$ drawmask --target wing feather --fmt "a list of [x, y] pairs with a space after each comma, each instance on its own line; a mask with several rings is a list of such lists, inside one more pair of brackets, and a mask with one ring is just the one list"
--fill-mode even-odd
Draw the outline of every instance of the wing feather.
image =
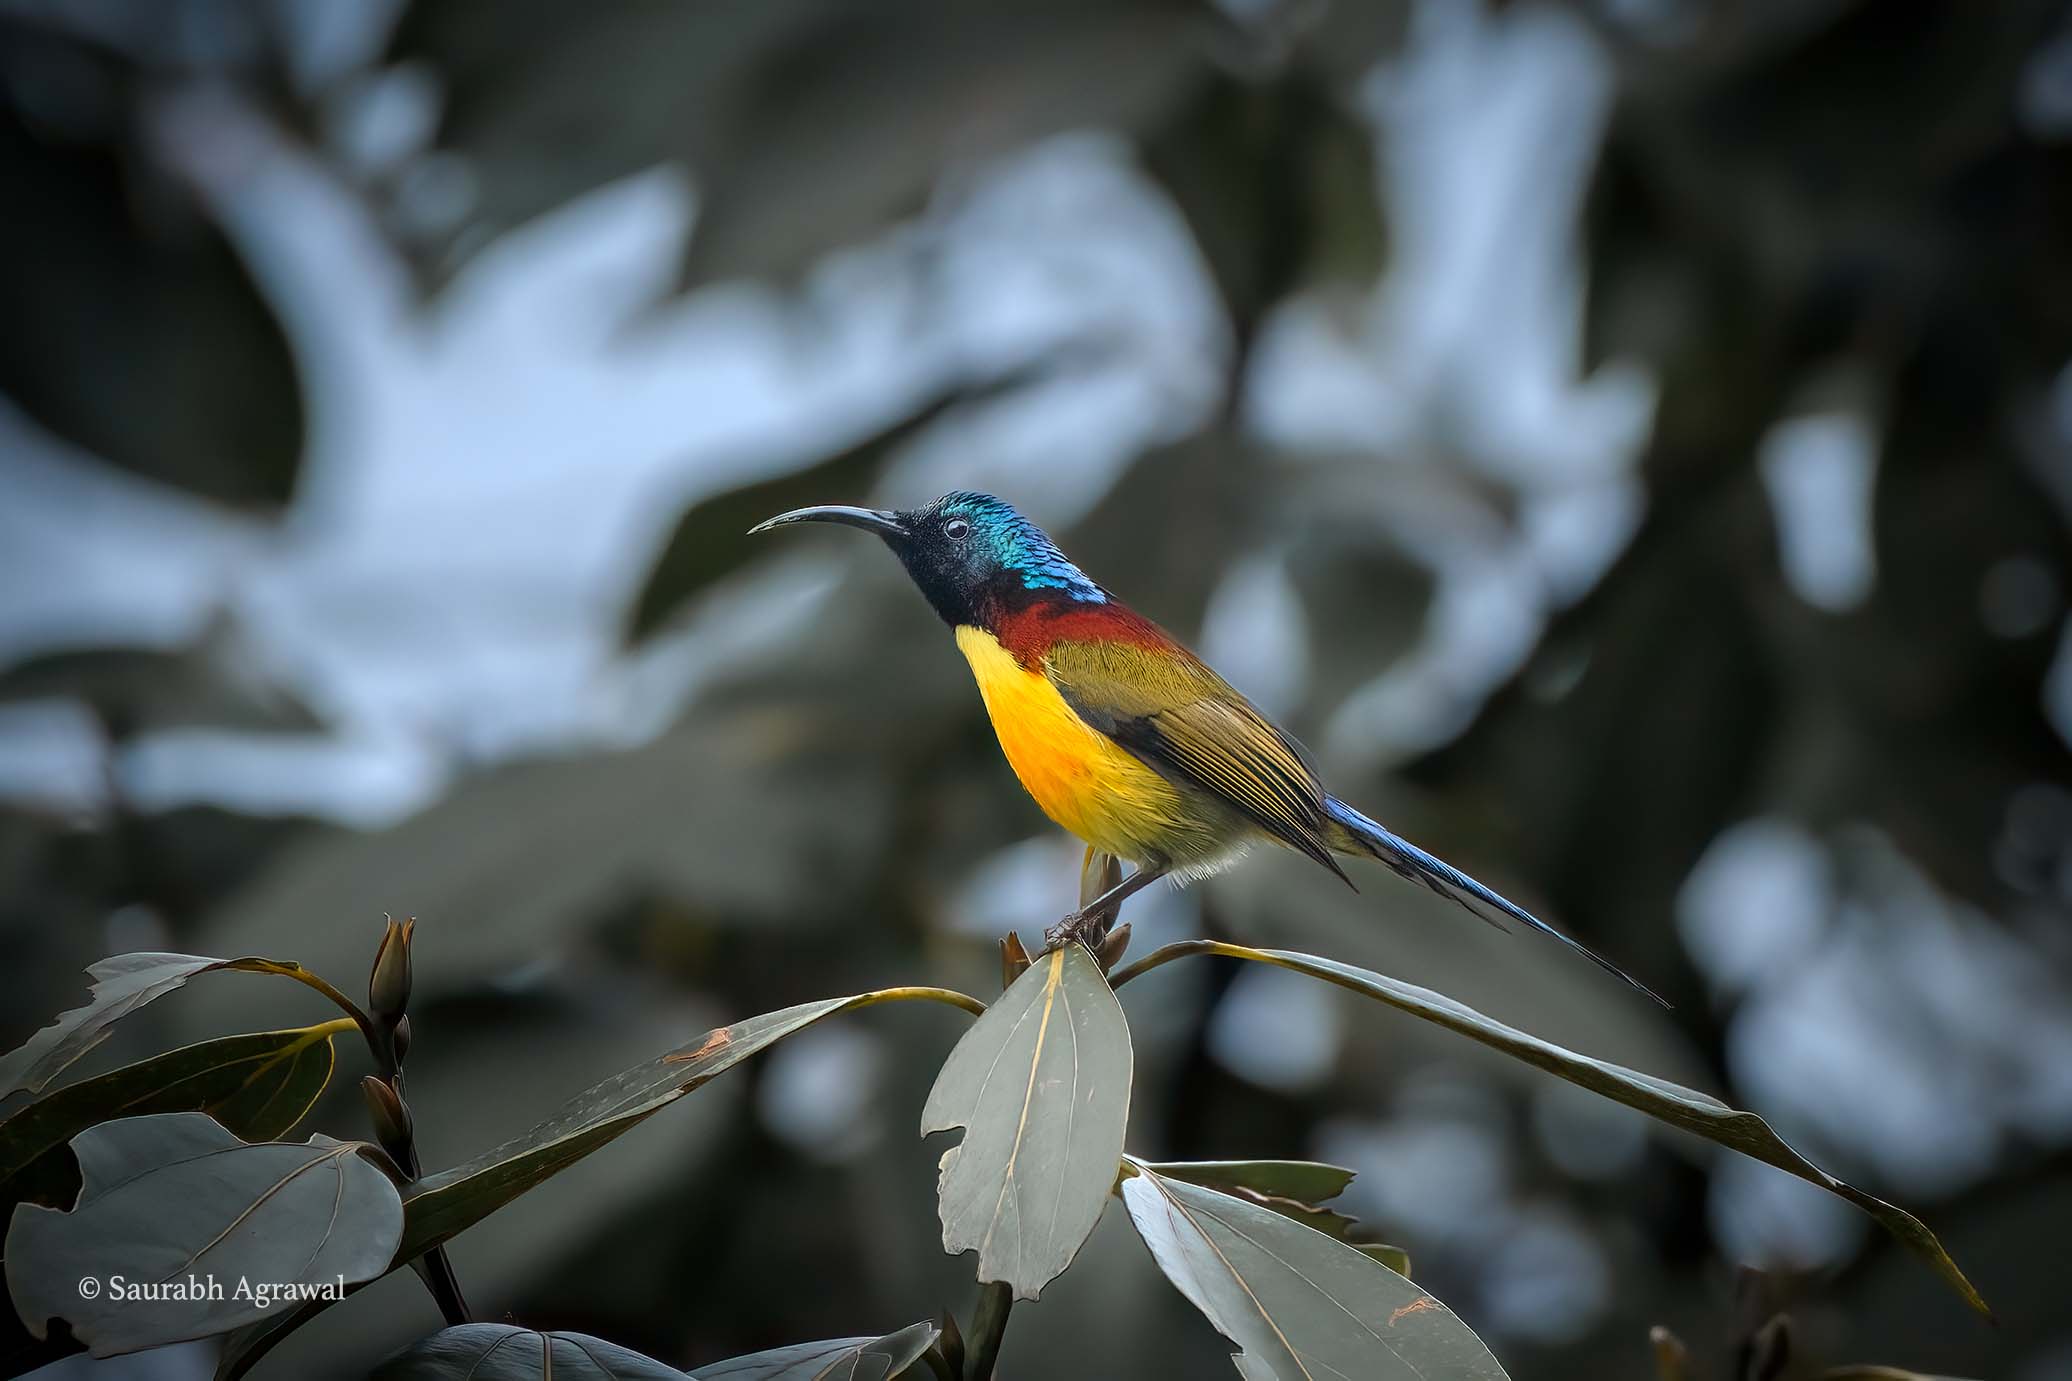
[[1345, 878], [1327, 842], [1326, 794], [1306, 751], [1211, 669], [1179, 645], [1150, 647], [1116, 641], [1070, 641], [1054, 642], [1043, 654], [1044, 669], [1063, 698], [1080, 718], [1172, 782], [1213, 795], [1270, 834]]

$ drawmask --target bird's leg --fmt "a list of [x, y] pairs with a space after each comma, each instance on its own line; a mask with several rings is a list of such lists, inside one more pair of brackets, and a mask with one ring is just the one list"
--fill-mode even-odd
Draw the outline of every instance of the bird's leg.
[[1066, 916], [1056, 925], [1045, 930], [1046, 949], [1055, 949], [1074, 940], [1087, 940], [1090, 925], [1107, 912], [1117, 909], [1124, 900], [1167, 874], [1170, 865], [1161, 864], [1154, 866], [1139, 866], [1130, 876], [1077, 911]]

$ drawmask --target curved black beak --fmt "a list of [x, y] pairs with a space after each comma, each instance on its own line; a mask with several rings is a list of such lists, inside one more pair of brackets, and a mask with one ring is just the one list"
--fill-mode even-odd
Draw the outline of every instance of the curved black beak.
[[792, 510], [768, 519], [749, 530], [749, 535], [755, 535], [780, 526], [802, 522], [822, 522], [846, 525], [873, 532], [887, 539], [907, 536], [909, 531], [897, 513], [843, 505], [820, 505]]

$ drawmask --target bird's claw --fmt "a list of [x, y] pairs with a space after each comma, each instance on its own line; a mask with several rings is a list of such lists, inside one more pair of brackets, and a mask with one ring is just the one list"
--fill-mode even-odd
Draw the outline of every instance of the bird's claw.
[[1100, 917], [1086, 912], [1072, 912], [1044, 932], [1046, 950], [1055, 950], [1074, 941], [1080, 941], [1095, 950], [1101, 942], [1106, 927], [1099, 925]]

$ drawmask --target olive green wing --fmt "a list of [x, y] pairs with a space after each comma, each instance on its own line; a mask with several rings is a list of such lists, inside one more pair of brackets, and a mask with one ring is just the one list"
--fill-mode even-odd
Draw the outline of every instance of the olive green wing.
[[1275, 726], [1216, 673], [1182, 647], [1152, 648], [1119, 641], [1060, 641], [1044, 652], [1044, 670], [1065, 701], [1080, 718], [1169, 780], [1215, 796], [1279, 840], [1318, 861], [1351, 885], [1326, 843], [1325, 791], [1303, 747]]

